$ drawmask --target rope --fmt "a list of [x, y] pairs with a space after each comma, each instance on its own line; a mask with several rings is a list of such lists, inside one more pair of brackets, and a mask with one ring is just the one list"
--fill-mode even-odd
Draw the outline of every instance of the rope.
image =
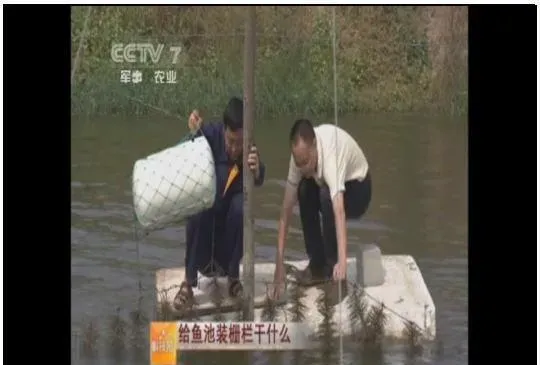
[[135, 101], [147, 107], [163, 113], [171, 117], [177, 118], [183, 120], [179, 116], [165, 109], [149, 104], [138, 98], [132, 97], [133, 96], [124, 95], [129, 99]]
[[[336, 11], [334, 6], [332, 9], [332, 39], [333, 59], [334, 97], [334, 122], [336, 127], [335, 132], [336, 177], [336, 183], [338, 180], [338, 172], [337, 168], [338, 164], [337, 143], [338, 112], [338, 108], [337, 77], [337, 71], [336, 48]], [[343, 338], [343, 333], [340, 329], [339, 334], [339, 364], [343, 365], [344, 361]], [[339, 317], [340, 327], [342, 327], [343, 321], [342, 309], [342, 305], [339, 305], [338, 310]], [[338, 289], [338, 303], [342, 303], [342, 286], [339, 282]], [[338, 255], [338, 261], [339, 259], [339, 253]]]
[[[139, 298], [139, 299], [142, 298], [143, 289], [142, 282], [142, 276], [140, 256], [140, 231], [135, 211], [133, 208], [133, 230], [134, 238], [136, 242], [137, 269], [138, 280]], [[146, 233], [143, 229], [142, 234], [142, 236], [145, 237]]]

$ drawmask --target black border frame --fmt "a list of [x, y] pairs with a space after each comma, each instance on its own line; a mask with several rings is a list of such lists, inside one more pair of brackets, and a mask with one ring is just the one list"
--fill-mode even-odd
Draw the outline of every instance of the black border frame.
[[4, 358], [10, 363], [51, 361], [57, 363], [70, 363], [70, 319], [70, 203], [70, 135], [70, 66], [70, 27], [70, 6], [34, 5], [21, 6], [5, 5], [4, 10], [4, 150], [7, 155], [4, 159], [5, 184], [4, 249], [4, 317], [5, 321]]
[[[527, 185], [533, 186], [532, 162], [526, 163], [527, 158], [533, 159], [534, 133], [532, 127], [536, 118], [537, 92], [533, 80], [536, 76], [536, 7], [532, 5], [513, 5], [474, 5], [469, 8], [469, 216], [469, 358], [480, 363], [511, 362], [523, 362], [514, 356], [525, 357], [521, 349], [537, 347], [526, 343], [536, 337], [528, 332], [532, 326], [521, 322], [530, 323], [526, 318], [532, 315], [531, 311], [517, 306], [535, 301], [527, 298], [535, 284], [526, 284], [525, 279], [535, 277], [525, 272], [535, 268], [532, 250], [528, 247], [537, 246], [523, 231], [536, 225], [533, 220], [534, 212], [527, 213], [530, 197]], [[505, 349], [516, 351], [510, 359], [503, 359]]]
[[[70, 127], [70, 5], [42, 5], [24, 6], [5, 5], [4, 10], [4, 85], [5, 149], [9, 158], [5, 159], [7, 210], [4, 218], [5, 238], [5, 291], [4, 312], [7, 325], [5, 355], [18, 353], [16, 359], [8, 362], [32, 362], [21, 358], [20, 346], [26, 346], [29, 354], [39, 353], [57, 363], [71, 360], [67, 350], [70, 340]], [[533, 185], [532, 164], [524, 161], [533, 154], [525, 151], [534, 146], [532, 122], [535, 117], [536, 93], [533, 86], [536, 41], [535, 8], [531, 5], [474, 5], [469, 8], [470, 25], [469, 104], [469, 270], [470, 286], [469, 323], [469, 358], [488, 363], [487, 357], [501, 358], [502, 348], [524, 349], [524, 340], [535, 336], [522, 334], [522, 327], [512, 307], [529, 301], [526, 296], [534, 286], [519, 283], [528, 277], [523, 269], [535, 267], [532, 261], [533, 242], [526, 237], [520, 239], [522, 229], [534, 226], [533, 214], [524, 212], [530, 198], [526, 185]], [[525, 309], [517, 308], [525, 318], [531, 314]], [[28, 230], [29, 237], [20, 235], [18, 230]], [[508, 344], [514, 341], [520, 341], [511, 348]], [[523, 261], [530, 256], [531, 264]]]

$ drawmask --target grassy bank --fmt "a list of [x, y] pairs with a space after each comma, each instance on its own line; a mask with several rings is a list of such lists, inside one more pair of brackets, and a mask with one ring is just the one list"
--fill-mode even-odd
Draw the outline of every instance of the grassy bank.
[[[72, 91], [72, 113], [78, 116], [146, 114], [150, 109], [131, 97], [184, 116], [194, 107], [220, 112], [229, 96], [242, 94], [243, 74], [243, 9], [239, 7], [162, 6], [158, 7], [93, 7], [79, 59], [76, 65], [75, 81]], [[459, 7], [389, 7], [339, 7], [336, 16], [338, 44], [338, 105], [341, 112], [368, 112], [436, 110], [455, 113], [465, 113], [467, 108], [467, 10]], [[300, 113], [327, 113], [333, 110], [332, 22], [331, 7], [273, 7], [257, 7], [258, 36], [256, 74], [257, 114]], [[146, 42], [166, 45], [158, 65], [144, 64], [120, 65], [111, 60], [112, 43]], [[88, 7], [72, 7], [72, 59], [76, 59]], [[176, 70], [177, 84], [154, 84], [154, 70]], [[128, 85], [120, 83], [120, 71], [140, 69], [144, 77], [141, 83]], [[168, 48], [177, 45], [183, 46], [177, 62], [173, 66]]]

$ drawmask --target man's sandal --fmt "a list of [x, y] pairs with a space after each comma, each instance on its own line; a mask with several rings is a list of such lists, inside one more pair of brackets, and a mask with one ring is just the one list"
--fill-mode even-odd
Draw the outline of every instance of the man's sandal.
[[178, 311], [183, 311], [192, 307], [194, 303], [194, 296], [193, 291], [191, 287], [188, 283], [184, 281], [180, 286], [180, 288], [173, 301], [173, 307]]
[[232, 298], [239, 298], [243, 296], [243, 287], [239, 279], [229, 279], [229, 296]]

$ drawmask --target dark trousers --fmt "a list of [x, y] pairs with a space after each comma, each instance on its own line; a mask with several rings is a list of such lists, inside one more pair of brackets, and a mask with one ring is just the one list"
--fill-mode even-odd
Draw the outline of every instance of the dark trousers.
[[197, 286], [197, 271], [206, 276], [227, 276], [234, 279], [239, 279], [239, 267], [243, 254], [243, 195], [239, 193], [225, 199], [219, 210], [212, 208], [193, 216], [188, 220], [186, 228], [186, 255], [185, 259], [186, 273], [185, 280], [193, 286]]
[[[328, 187], [319, 187], [313, 178], [301, 180], [298, 187], [298, 198], [305, 245], [310, 262], [309, 267], [315, 273], [328, 277], [332, 275], [333, 266], [337, 263], [338, 255], [336, 229], [333, 207]], [[369, 173], [363, 181], [354, 180], [345, 183], [344, 202], [346, 219], [358, 219], [367, 211], [371, 198], [371, 179]], [[322, 231], [321, 228], [321, 215], [322, 217]]]

